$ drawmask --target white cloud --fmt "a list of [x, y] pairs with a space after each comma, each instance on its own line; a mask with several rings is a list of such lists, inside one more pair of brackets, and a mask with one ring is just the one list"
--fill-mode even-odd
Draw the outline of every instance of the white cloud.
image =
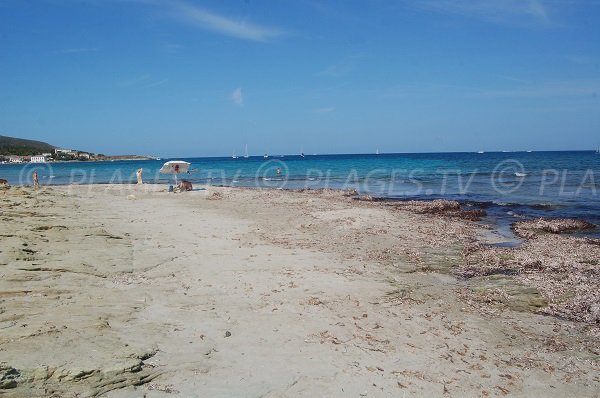
[[232, 93], [231, 95], [231, 99], [233, 103], [239, 106], [243, 106], [244, 105], [242, 88], [236, 88]]
[[167, 15], [173, 18], [190, 24], [205, 30], [224, 35], [241, 39], [253, 41], [266, 42], [278, 38], [286, 33], [279, 29], [259, 25], [242, 20], [235, 19], [221, 15], [197, 6], [189, 4], [185, 2], [172, 0], [172, 1], [159, 3], [168, 8]]

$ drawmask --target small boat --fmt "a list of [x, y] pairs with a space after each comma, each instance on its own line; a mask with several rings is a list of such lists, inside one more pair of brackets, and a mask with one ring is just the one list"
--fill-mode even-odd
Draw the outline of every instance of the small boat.
[[377, 147], [375, 154], [378, 155], [379, 155], [379, 150]]
[[246, 143], [245, 147], [245, 151], [244, 158], [249, 158], [248, 151], [248, 146]]
[[266, 154], [262, 157], [264, 158], [265, 158], [265, 159], [269, 157], [268, 154]]
[[235, 151], [236, 150], [233, 150], [232, 157], [232, 159], [238, 159], [238, 156], [236, 156]]
[[479, 151], [476, 153], [481, 154], [485, 153], [483, 152], [485, 151]]
[[597, 152], [595, 153], [600, 155], [600, 145], [599, 145], [596, 151]]

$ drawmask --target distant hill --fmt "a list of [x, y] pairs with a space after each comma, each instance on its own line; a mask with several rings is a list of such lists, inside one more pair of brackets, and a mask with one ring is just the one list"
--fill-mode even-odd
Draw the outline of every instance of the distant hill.
[[34, 155], [48, 152], [50, 153], [54, 151], [55, 147], [47, 143], [38, 141], [16, 138], [4, 136], [0, 135], [0, 155], [14, 155], [23, 156]]

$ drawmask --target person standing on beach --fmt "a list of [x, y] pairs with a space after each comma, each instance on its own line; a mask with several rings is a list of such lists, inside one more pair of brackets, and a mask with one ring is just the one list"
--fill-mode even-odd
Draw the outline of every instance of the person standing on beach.
[[142, 175], [143, 169], [141, 168], [136, 171], [137, 180], [137, 184], [139, 185], [143, 184]]
[[33, 184], [35, 189], [38, 189], [39, 185], [38, 175], [37, 171], [34, 171], [32, 174], [32, 178]]

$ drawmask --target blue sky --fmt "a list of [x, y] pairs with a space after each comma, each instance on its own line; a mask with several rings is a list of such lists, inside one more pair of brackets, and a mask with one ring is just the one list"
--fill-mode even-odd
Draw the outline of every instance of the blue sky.
[[63, 0], [0, 0], [0, 134], [43, 140], [61, 146], [111, 154], [137, 153], [164, 156], [227, 156], [248, 144], [251, 153], [259, 154], [325, 153], [412, 152], [537, 149], [541, 150], [594, 149], [600, 142], [600, 0], [492, 0], [298, 1]]

